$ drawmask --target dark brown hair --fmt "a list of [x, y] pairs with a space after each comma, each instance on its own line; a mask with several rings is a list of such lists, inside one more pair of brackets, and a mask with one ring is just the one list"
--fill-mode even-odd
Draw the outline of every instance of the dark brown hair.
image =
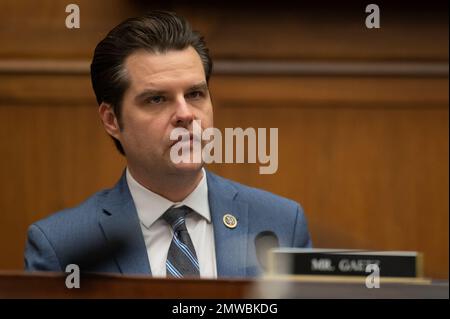
[[[91, 67], [91, 82], [99, 105], [103, 102], [111, 104], [121, 127], [121, 107], [123, 96], [129, 86], [129, 82], [124, 67], [125, 59], [135, 51], [143, 49], [153, 53], [164, 53], [171, 50], [182, 50], [192, 46], [200, 56], [206, 77], [208, 82], [212, 69], [212, 61], [203, 38], [198, 32], [193, 31], [189, 23], [183, 18], [171, 12], [161, 11], [153, 11], [143, 16], [128, 19], [121, 23], [111, 30], [103, 40], [99, 42], [95, 49]], [[123, 148], [119, 141], [113, 137], [114, 142], [120, 153], [124, 154]]]

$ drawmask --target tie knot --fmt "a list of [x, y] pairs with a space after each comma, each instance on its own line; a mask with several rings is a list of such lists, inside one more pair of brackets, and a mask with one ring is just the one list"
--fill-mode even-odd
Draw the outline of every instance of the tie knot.
[[173, 231], [179, 231], [186, 230], [185, 219], [186, 214], [190, 212], [190, 208], [186, 206], [183, 206], [179, 207], [172, 207], [167, 210], [163, 215], [162, 218], [172, 227]]

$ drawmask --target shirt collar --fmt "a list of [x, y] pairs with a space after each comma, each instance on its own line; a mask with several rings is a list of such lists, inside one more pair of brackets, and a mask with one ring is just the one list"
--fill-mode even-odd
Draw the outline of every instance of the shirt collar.
[[189, 207], [204, 218], [209, 222], [211, 222], [211, 220], [208, 197], [208, 188], [205, 169], [202, 169], [202, 178], [194, 190], [181, 202], [173, 202], [149, 190], [136, 181], [127, 168], [126, 171], [126, 177], [129, 189], [134, 202], [140, 221], [147, 229], [166, 212], [171, 206], [181, 206], [185, 205]]

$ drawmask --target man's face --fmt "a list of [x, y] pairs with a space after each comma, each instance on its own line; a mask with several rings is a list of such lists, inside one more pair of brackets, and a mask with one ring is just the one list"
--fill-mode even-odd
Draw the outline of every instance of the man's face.
[[125, 67], [128, 79], [130, 84], [123, 97], [121, 121], [121, 129], [116, 136], [120, 141], [124, 149], [130, 169], [141, 173], [145, 172], [163, 174], [175, 174], [196, 172], [201, 169], [203, 163], [186, 163], [174, 164], [170, 158], [170, 150], [176, 141], [170, 140], [170, 134], [173, 129], [179, 127], [185, 128], [191, 132], [193, 127], [193, 120], [200, 120], [202, 129], [213, 126], [213, 116], [212, 105], [201, 60], [194, 48], [189, 47], [185, 49], [159, 54], [150, 53], [142, 50], [132, 54], [125, 60]]

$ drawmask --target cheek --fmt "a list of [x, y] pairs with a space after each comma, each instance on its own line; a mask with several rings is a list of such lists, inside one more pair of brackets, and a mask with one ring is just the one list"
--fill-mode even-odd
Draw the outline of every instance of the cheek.
[[160, 123], [148, 122], [141, 122], [135, 127], [136, 133], [142, 144], [146, 145], [149, 147], [154, 148], [159, 141], [163, 140], [167, 128]]
[[123, 129], [122, 133], [127, 142], [137, 147], [149, 148], [153, 145], [152, 141], [154, 141], [158, 138], [159, 134], [158, 128], [155, 122], [148, 118], [142, 117], [128, 117], [124, 122]]
[[201, 116], [202, 126], [203, 128], [212, 127], [213, 125], [213, 112], [211, 104], [208, 108], [207, 106], [204, 110], [202, 110]]

